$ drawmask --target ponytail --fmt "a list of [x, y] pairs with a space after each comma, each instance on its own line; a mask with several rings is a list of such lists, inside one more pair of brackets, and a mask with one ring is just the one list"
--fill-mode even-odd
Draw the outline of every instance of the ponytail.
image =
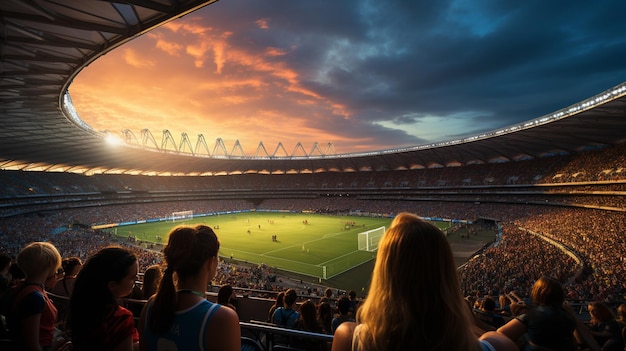
[[217, 256], [219, 248], [219, 242], [216, 235], [210, 227], [203, 225], [198, 225], [194, 227], [186, 226], [179, 226], [172, 229], [168, 236], [168, 242], [163, 251], [165, 260], [168, 266], [164, 273], [157, 292], [152, 301], [152, 311], [148, 317], [148, 324], [151, 330], [157, 333], [164, 333], [168, 331], [175, 319], [178, 298], [173, 276], [175, 272], [179, 281], [196, 275], [201, 270], [204, 263], [209, 259]]
[[150, 329], [157, 333], [163, 333], [167, 332], [174, 321], [177, 303], [177, 297], [176, 290], [173, 279], [174, 270], [168, 266], [164, 273], [157, 292], [153, 300], [153, 304], [151, 313], [149, 316], [149, 323]]

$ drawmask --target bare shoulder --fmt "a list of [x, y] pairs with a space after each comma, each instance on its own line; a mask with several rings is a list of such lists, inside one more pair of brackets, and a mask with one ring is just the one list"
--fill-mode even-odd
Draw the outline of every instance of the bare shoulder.
[[215, 312], [214, 317], [212, 318], [222, 319], [220, 320], [227, 321], [234, 321], [239, 322], [239, 318], [236, 312], [236, 311], [231, 308], [224, 306], [220, 306]]
[[492, 346], [495, 351], [517, 351], [519, 350], [516, 344], [504, 334], [493, 331], [490, 331], [483, 334], [480, 338], [480, 340], [486, 342]]
[[335, 331], [333, 340], [332, 345], [332, 351], [351, 351], [352, 347], [352, 340], [353, 334], [357, 324], [354, 322], [344, 322], [339, 325]]
[[231, 351], [240, 351], [240, 338], [241, 336], [238, 316], [235, 311], [227, 307], [220, 306], [215, 312], [209, 323], [207, 330], [207, 340], [211, 340], [211, 346], [218, 350]]

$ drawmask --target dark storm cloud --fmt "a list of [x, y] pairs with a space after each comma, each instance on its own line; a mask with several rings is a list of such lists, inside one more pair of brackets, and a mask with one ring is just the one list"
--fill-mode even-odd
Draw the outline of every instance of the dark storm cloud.
[[[379, 133], [379, 138], [390, 138], [389, 142], [418, 143], [424, 140], [403, 130], [429, 116], [465, 116], [472, 125], [471, 131], [484, 131], [539, 117], [608, 89], [626, 80], [626, 21], [622, 18], [626, 10], [626, 2], [621, 0], [597, 2], [580, 1], [558, 2], [532, 1], [333, 1], [254, 1], [228, 0], [209, 6], [209, 20], [231, 28], [234, 33], [231, 44], [255, 48], [260, 53], [268, 47], [283, 48], [288, 54], [280, 59], [299, 72], [304, 86], [322, 96], [330, 96], [347, 107], [362, 126], [346, 128], [345, 121], [330, 119], [310, 122], [318, 128], [344, 128], [357, 139], [363, 133]], [[260, 18], [267, 19], [269, 28], [263, 29], [250, 25]], [[397, 126], [396, 130], [382, 127], [380, 122]], [[462, 129], [449, 134], [463, 134]]]

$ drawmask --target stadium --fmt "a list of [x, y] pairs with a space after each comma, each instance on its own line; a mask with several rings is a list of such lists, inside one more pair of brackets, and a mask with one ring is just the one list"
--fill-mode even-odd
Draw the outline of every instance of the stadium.
[[[67, 92], [76, 74], [87, 65], [139, 35], [214, 1], [180, 0], [167, 5], [156, 2], [119, 3], [104, 1], [67, 4], [3, 1], [1, 5], [4, 33], [1, 51], [0, 114], [3, 120], [0, 130], [0, 250], [15, 255], [27, 242], [51, 240], [66, 256], [86, 256], [112, 239], [102, 226], [171, 217], [183, 210], [199, 214], [222, 214], [281, 211], [389, 218], [404, 211], [439, 220], [458, 221], [457, 231], [492, 230], [497, 244], [479, 247], [459, 270], [464, 295], [478, 298], [511, 289], [527, 296], [533, 281], [545, 273], [558, 278], [565, 287], [568, 299], [586, 307], [588, 301], [605, 301], [615, 307], [626, 300], [625, 236], [626, 220], [626, 134], [626, 82], [570, 106], [520, 124], [462, 139], [412, 147], [357, 153], [277, 156], [265, 155], [251, 157], [197, 151], [211, 148], [200, 140], [178, 145], [141, 142], [129, 137], [122, 145], [110, 145], [105, 134], [92, 129], [76, 115]], [[288, 286], [265, 286], [263, 279], [278, 274], [269, 267], [254, 267], [229, 277], [225, 267], [221, 282], [239, 286], [239, 313], [243, 329], [268, 332], [270, 327], [250, 322], [264, 320], [277, 290]], [[338, 290], [359, 290], [360, 286], [344, 283], [350, 271], [333, 282], [294, 282], [303, 299], [320, 299], [324, 283]], [[158, 256], [148, 256], [142, 267], [156, 263]], [[57, 234], [59, 228], [72, 228]]]

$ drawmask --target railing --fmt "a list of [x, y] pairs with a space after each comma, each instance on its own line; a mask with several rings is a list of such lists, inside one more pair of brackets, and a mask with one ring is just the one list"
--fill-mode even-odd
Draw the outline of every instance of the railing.
[[240, 326], [242, 331], [242, 350], [244, 350], [244, 343], [251, 340], [251, 344], [256, 344], [257, 348], [250, 347], [250, 350], [260, 351], [264, 350], [267, 351], [290, 350], [296, 351], [303, 350], [324, 350], [328, 349], [333, 340], [333, 335], [323, 334], [304, 331], [286, 328], [270, 323], [258, 321], [252, 321], [248, 322], [240, 322]]

